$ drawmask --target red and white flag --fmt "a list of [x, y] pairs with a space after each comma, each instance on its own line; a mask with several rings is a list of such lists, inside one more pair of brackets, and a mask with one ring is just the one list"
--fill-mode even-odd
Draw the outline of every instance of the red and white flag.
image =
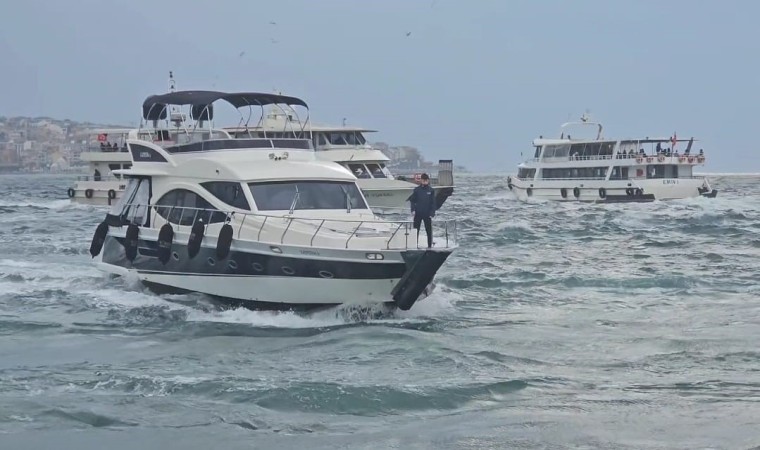
[[107, 141], [107, 134], [98, 134], [97, 138], [98, 142], [103, 142]]
[[675, 147], [677, 143], [677, 136], [675, 130], [674, 133], [671, 139], [671, 144], [672, 150], [676, 148]]

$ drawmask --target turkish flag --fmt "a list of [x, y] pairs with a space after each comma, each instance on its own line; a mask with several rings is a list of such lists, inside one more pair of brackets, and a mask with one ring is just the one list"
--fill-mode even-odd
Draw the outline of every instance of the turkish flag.
[[103, 142], [107, 141], [107, 134], [98, 134], [97, 139], [99, 142]]

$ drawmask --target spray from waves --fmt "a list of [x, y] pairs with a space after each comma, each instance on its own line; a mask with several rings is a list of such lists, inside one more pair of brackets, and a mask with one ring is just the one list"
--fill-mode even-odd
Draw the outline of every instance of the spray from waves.
[[401, 311], [393, 307], [383, 304], [364, 306], [343, 305], [308, 312], [253, 310], [241, 307], [233, 308], [225, 306], [202, 294], [156, 295], [143, 286], [135, 276], [131, 274], [119, 280], [112, 280], [116, 285], [95, 289], [80, 289], [77, 293], [92, 310], [106, 311], [106, 321], [125, 325], [148, 326], [175, 323], [205, 324], [211, 323], [260, 328], [299, 329], [321, 329], [366, 324], [384, 324], [394, 326], [423, 326], [453, 313], [457, 294], [444, 290], [439, 290], [419, 302], [409, 311]]
[[85, 209], [87, 210], [97, 208], [96, 206], [72, 202], [70, 199], [63, 199], [54, 200], [46, 199], [32, 200], [24, 199], [10, 199], [8, 200], [0, 200], [0, 208], [18, 210], [16, 209], [31, 208], [51, 210], [76, 209]]

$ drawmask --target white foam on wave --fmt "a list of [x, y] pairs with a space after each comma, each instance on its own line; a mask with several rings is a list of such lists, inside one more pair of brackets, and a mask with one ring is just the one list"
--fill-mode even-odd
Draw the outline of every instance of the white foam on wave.
[[70, 209], [87, 209], [92, 208], [92, 205], [88, 205], [74, 202], [68, 199], [51, 200], [47, 199], [31, 200], [22, 200], [20, 199], [16, 200], [10, 199], [12, 200], [0, 200], [0, 207], [30, 207], [55, 210]]
[[521, 230], [530, 232], [534, 232], [534, 228], [528, 221], [522, 220], [512, 220], [503, 223], [497, 228], [497, 232], [503, 232], [509, 230]]
[[344, 325], [348, 322], [337, 316], [333, 309], [309, 313], [298, 313], [290, 311], [253, 311], [242, 307], [230, 310], [206, 312], [195, 309], [190, 310], [187, 320], [198, 322], [214, 322], [249, 325], [255, 327], [284, 328], [318, 328]]

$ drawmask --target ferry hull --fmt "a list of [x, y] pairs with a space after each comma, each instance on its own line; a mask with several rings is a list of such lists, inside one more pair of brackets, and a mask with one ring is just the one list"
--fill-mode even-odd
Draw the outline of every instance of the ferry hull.
[[115, 204], [121, 197], [125, 188], [125, 181], [81, 181], [76, 183], [73, 187], [69, 188], [67, 193], [71, 201], [75, 203], [91, 205], [104, 206]]
[[511, 180], [512, 192], [518, 200], [524, 201], [537, 200], [593, 202], [600, 203], [631, 202], [645, 202], [657, 200], [670, 200], [699, 197], [700, 196], [715, 197], [718, 192], [708, 187], [707, 180], [702, 178], [673, 179], [619, 180], [580, 180], [576, 182], [572, 180], [538, 180], [534, 181], [518, 180]]

